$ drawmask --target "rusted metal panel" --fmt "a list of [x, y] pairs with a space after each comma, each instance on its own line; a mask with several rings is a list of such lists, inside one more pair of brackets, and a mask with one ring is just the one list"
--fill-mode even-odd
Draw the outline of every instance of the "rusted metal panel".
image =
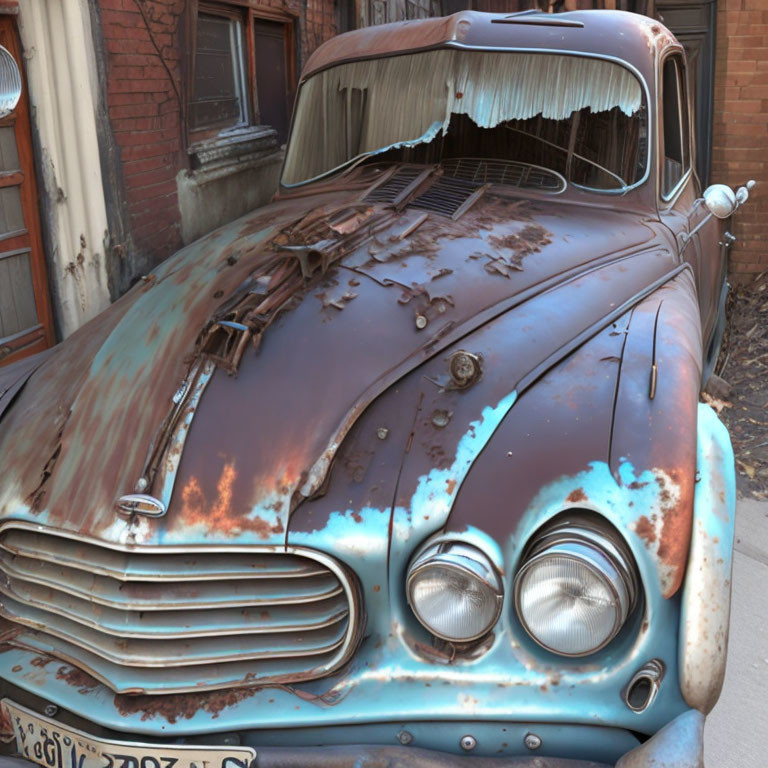
[[464, 11], [450, 16], [409, 21], [404, 23], [379, 25], [343, 34], [333, 38], [318, 48], [309, 59], [302, 74], [302, 80], [314, 73], [339, 62], [402, 53], [458, 43], [470, 47], [501, 48], [521, 48], [535, 50], [565, 50], [577, 53], [601, 53], [627, 62], [639, 70], [651, 85], [654, 80], [654, 60], [664, 48], [678, 44], [668, 30], [656, 21], [640, 15], [618, 11], [559, 13], [556, 19], [577, 22], [573, 27], [559, 26], [555, 28], [546, 24], [503, 23], [510, 18], [508, 14], [488, 14], [471, 11]]
[[[700, 321], [693, 273], [688, 270], [637, 306], [632, 315], [621, 365], [622, 376], [617, 392], [610, 458], [611, 467], [615, 476], [621, 476], [620, 465], [629, 462], [639, 476], [631, 482], [642, 483], [649, 482], [658, 488], [658, 501], [650, 508], [641, 508], [633, 527], [658, 560], [659, 576], [664, 596], [669, 598], [678, 591], [683, 579], [690, 541], [696, 462], [697, 413], [702, 361]], [[651, 476], [640, 479], [639, 474], [650, 470]]]
[[728, 642], [736, 492], [732, 449], [727, 431], [708, 405], [699, 404], [697, 468], [690, 551], [682, 594], [679, 661], [682, 693], [688, 704], [707, 715], [717, 702], [724, 680]]

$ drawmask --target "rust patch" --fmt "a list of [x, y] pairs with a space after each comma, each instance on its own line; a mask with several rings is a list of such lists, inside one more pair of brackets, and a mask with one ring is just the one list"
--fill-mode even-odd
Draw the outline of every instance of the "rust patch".
[[210, 714], [213, 719], [217, 719], [222, 711], [252, 696], [262, 688], [252, 687], [201, 693], [175, 694], [157, 696], [125, 694], [117, 694], [114, 698], [114, 706], [122, 716], [126, 717], [140, 714], [142, 722], [159, 716], [171, 724], [184, 719], [189, 720], [200, 711]]
[[44, 668], [49, 664], [55, 660], [55, 658], [50, 656], [39, 656], [32, 659], [30, 663], [33, 667]]
[[89, 693], [100, 684], [97, 680], [85, 672], [75, 667], [69, 666], [60, 666], [56, 673], [56, 678], [78, 689], [78, 693], [85, 694]]
[[14, 733], [12, 723], [10, 716], [7, 710], [0, 704], [0, 742], [7, 743], [14, 739]]
[[222, 532], [228, 535], [236, 535], [244, 531], [254, 531], [260, 538], [267, 539], [272, 535], [283, 533], [284, 529], [281, 521], [272, 524], [258, 516], [252, 518], [232, 510], [233, 487], [237, 474], [234, 459], [224, 465], [217, 484], [217, 498], [209, 504], [196, 476], [192, 476], [182, 490], [182, 504], [181, 517], [184, 524], [189, 526], [202, 525], [207, 528]]
[[677, 470], [672, 470], [668, 473], [661, 473], [656, 470], [656, 481], [659, 487], [659, 493], [664, 511], [663, 522], [659, 541], [658, 556], [663, 563], [677, 569], [681, 572], [687, 559], [690, 535], [690, 510], [693, 499], [682, 495], [682, 485], [679, 480]]
[[588, 497], [582, 488], [578, 488], [570, 492], [566, 498], [567, 503], [578, 503], [586, 501]]
[[651, 521], [647, 516], [643, 515], [637, 521], [635, 527], [635, 533], [646, 542], [646, 546], [650, 546], [657, 538], [655, 527]]

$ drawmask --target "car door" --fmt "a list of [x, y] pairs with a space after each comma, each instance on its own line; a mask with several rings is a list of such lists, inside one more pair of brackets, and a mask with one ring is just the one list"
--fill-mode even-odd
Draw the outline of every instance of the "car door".
[[659, 209], [662, 219], [675, 233], [681, 257], [694, 268], [701, 316], [702, 336], [706, 352], [715, 329], [727, 268], [727, 252], [725, 236], [725, 223], [710, 214], [703, 201], [698, 179], [693, 170], [693, 150], [690, 95], [683, 53], [674, 52], [661, 60], [659, 74]]

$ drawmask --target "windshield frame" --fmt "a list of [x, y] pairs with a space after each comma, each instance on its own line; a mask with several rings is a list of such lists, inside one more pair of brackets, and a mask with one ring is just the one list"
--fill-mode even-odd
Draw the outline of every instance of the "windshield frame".
[[[358, 155], [338, 166], [314, 177], [294, 183], [284, 183], [283, 178], [288, 151], [293, 136], [296, 107], [305, 83], [325, 70], [351, 62], [415, 54], [448, 48], [472, 51], [500, 52], [571, 56], [604, 60], [621, 66], [628, 70], [639, 82], [646, 106], [647, 140], [645, 171], [642, 178], [630, 185], [615, 189], [602, 189], [582, 186], [569, 181], [567, 185], [589, 193], [604, 195], [623, 195], [645, 184], [650, 177], [655, 139], [655, 128], [654, 117], [656, 111], [650, 97], [650, 91], [647, 81], [636, 67], [626, 60], [606, 54], [561, 49], [473, 45], [469, 45], [456, 41], [447, 41], [438, 45], [404, 51], [394, 51], [390, 54], [375, 56], [340, 59], [313, 71], [310, 76], [301, 80], [292, 111], [290, 128], [286, 148], [281, 166], [279, 188], [286, 190], [294, 190], [350, 170], [370, 157], [374, 157], [386, 148]], [[402, 145], [409, 143], [420, 143], [419, 139], [402, 141]]]

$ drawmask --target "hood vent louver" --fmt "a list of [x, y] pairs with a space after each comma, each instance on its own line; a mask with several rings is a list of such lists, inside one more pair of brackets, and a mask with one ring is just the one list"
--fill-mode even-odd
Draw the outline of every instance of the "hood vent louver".
[[410, 203], [409, 207], [436, 213], [457, 219], [477, 201], [490, 185], [486, 184], [480, 185], [476, 183], [449, 176], [442, 176], [425, 192]]
[[392, 204], [398, 204], [411, 189], [419, 178], [428, 175], [432, 170], [431, 166], [427, 169], [423, 166], [404, 166], [397, 169], [394, 174], [387, 176], [364, 195], [365, 202]]

